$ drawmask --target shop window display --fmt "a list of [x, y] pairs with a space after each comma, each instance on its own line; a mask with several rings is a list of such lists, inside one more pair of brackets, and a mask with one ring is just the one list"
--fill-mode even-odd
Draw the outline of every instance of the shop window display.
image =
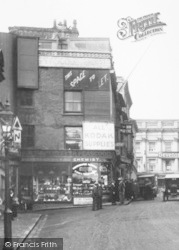
[[80, 163], [82, 164], [78, 164], [73, 167], [73, 175], [72, 173], [73, 181], [73, 194], [74, 204], [91, 204], [92, 202], [92, 191], [94, 183], [100, 181], [98, 180], [102, 180], [103, 194], [104, 200], [108, 195], [109, 197], [109, 186], [111, 179], [111, 168], [110, 164], [106, 163]]
[[48, 168], [50, 169], [45, 169], [36, 171], [36, 174], [33, 179], [34, 201], [39, 202], [70, 202], [72, 201], [71, 188], [71, 179], [65, 171], [61, 171], [64, 170], [59, 168], [53, 169], [55, 170]]

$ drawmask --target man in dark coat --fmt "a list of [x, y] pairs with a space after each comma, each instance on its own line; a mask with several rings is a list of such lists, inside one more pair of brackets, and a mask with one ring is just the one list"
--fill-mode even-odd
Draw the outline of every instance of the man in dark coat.
[[98, 194], [99, 196], [98, 191], [99, 193], [98, 188], [98, 183], [96, 182], [93, 187], [92, 193], [93, 203], [92, 209], [93, 211], [98, 210]]
[[121, 205], [124, 204], [125, 194], [125, 183], [123, 179], [124, 178], [119, 178], [119, 188], [118, 186], [119, 194], [119, 200]]
[[102, 181], [99, 181], [98, 190], [98, 209], [102, 209], [102, 197], [103, 193], [102, 186]]
[[114, 181], [113, 183], [112, 181], [110, 189], [111, 199], [112, 205], [116, 205], [116, 189]]

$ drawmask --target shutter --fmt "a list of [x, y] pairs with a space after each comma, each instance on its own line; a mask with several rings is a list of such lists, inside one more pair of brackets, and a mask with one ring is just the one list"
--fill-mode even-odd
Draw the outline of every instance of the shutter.
[[25, 38], [19, 37], [18, 40], [18, 87], [37, 89], [38, 87], [38, 38]]
[[85, 91], [85, 99], [84, 97], [85, 103], [85, 108], [84, 112], [85, 114], [85, 118], [88, 118], [88, 116], [96, 118], [97, 116], [98, 120], [109, 120], [110, 118], [110, 93], [107, 91]]

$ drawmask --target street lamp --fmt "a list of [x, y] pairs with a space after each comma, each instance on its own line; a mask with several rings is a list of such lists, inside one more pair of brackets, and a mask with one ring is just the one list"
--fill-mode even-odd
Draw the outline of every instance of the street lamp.
[[[12, 221], [11, 223], [12, 218], [11, 203], [10, 198], [10, 194], [9, 171], [9, 148], [12, 142], [12, 126], [11, 126], [7, 123], [4, 125], [2, 125], [2, 133], [4, 149], [4, 155], [5, 173], [5, 201], [4, 220], [4, 249], [13, 249], [12, 246]], [[7, 247], [7, 242], [10, 242], [9, 247]]]
[[12, 122], [13, 114], [12, 112], [8, 110], [9, 106], [9, 103], [5, 102], [7, 103], [1, 108], [0, 113], [0, 118], [2, 133], [2, 141], [1, 143], [3, 147], [4, 151], [4, 158], [5, 178], [5, 201], [4, 220], [4, 243], [3, 250], [11, 250], [13, 249], [12, 244], [12, 213], [11, 209], [10, 192], [9, 173], [9, 149], [12, 144], [12, 126], [8, 123]]

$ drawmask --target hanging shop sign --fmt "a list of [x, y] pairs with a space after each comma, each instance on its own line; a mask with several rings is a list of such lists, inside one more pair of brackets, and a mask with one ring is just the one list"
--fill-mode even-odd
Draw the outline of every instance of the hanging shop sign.
[[114, 128], [114, 124], [112, 123], [104, 123], [88, 122], [84, 122], [83, 125], [83, 141], [84, 149], [87, 150], [115, 150], [115, 143]]
[[96, 70], [76, 69], [65, 69], [63, 70], [64, 76], [64, 88], [67, 89], [77, 89], [96, 90], [109, 90], [110, 80], [109, 70]]
[[132, 134], [132, 124], [121, 124], [120, 127], [120, 132], [126, 134]]

